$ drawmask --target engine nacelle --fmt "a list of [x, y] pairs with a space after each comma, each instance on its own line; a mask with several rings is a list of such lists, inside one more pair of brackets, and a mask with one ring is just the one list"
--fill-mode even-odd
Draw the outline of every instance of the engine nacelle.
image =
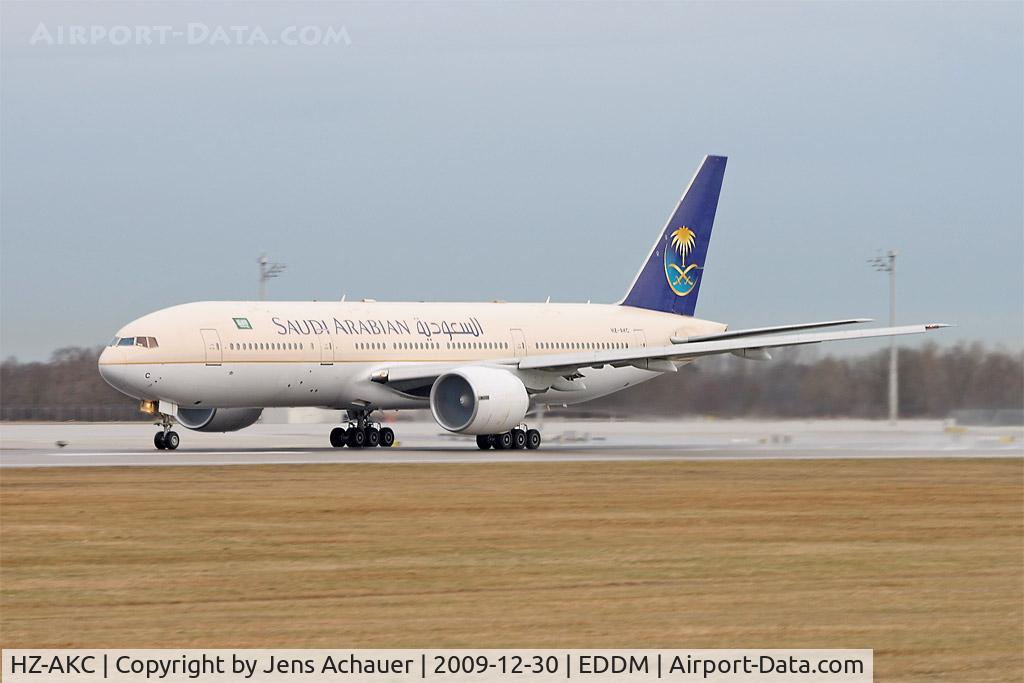
[[430, 407], [434, 418], [441, 427], [452, 432], [471, 434], [494, 434], [507, 431], [522, 421], [529, 407], [529, 398], [523, 382], [510, 372], [501, 369], [473, 366], [455, 369], [437, 378], [432, 387], [430, 395]]
[[175, 417], [180, 425], [191, 430], [205, 432], [222, 432], [237, 431], [253, 424], [260, 418], [263, 408], [179, 408]]

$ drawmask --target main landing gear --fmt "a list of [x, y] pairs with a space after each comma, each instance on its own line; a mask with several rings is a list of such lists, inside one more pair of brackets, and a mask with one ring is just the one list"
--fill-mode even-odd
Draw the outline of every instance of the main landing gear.
[[162, 431], [157, 432], [154, 436], [154, 445], [159, 450], [174, 450], [178, 448], [180, 442], [180, 438], [178, 434], [170, 429], [172, 424], [169, 416], [161, 414], [161, 421], [157, 424], [161, 427]]
[[394, 431], [390, 428], [381, 426], [370, 421], [370, 411], [348, 411], [349, 419], [346, 427], [335, 427], [330, 433], [330, 442], [332, 447], [339, 448], [347, 445], [349, 448], [380, 447], [389, 448], [393, 446], [395, 439]]
[[541, 444], [541, 436], [539, 431], [535, 429], [529, 429], [523, 424], [507, 432], [487, 435], [477, 435], [476, 440], [478, 448], [485, 450], [492, 448], [497, 450], [516, 449], [523, 449], [536, 450]]

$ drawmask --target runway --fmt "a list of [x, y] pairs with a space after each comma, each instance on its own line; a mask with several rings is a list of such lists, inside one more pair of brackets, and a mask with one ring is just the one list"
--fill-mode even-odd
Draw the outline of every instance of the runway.
[[390, 449], [334, 449], [325, 445], [330, 424], [259, 424], [241, 432], [226, 434], [193, 433], [179, 428], [183, 445], [176, 451], [158, 451], [151, 447], [154, 426], [142, 423], [102, 423], [0, 424], [0, 467], [194, 466], [273, 464], [340, 464], [522, 463], [526, 462], [788, 460], [924, 458], [1019, 458], [1024, 456], [1024, 429], [1018, 427], [954, 428], [937, 421], [906, 421], [895, 427], [882, 422], [848, 420], [828, 421], [749, 421], [620, 422], [558, 421], [543, 424], [545, 442], [538, 451], [479, 451], [472, 439], [446, 434], [431, 422], [400, 422], [391, 425], [398, 435], [397, 447]]

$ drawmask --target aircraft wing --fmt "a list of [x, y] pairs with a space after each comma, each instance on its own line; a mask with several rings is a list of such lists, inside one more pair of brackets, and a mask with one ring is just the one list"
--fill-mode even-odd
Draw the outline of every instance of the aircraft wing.
[[[387, 385], [402, 391], [422, 388], [430, 384], [439, 376], [455, 368], [470, 365], [485, 365], [525, 371], [534, 370], [570, 375], [580, 369], [589, 367], [598, 368], [608, 365], [618, 367], [629, 365], [658, 372], [673, 372], [677, 370], [676, 362], [686, 362], [703, 356], [730, 353], [754, 359], [768, 359], [765, 349], [825, 342], [917, 334], [949, 326], [945, 324], [934, 323], [841, 332], [807, 333], [787, 335], [773, 335], [766, 333], [774, 328], [762, 328], [758, 334], [722, 339], [713, 334], [711, 340], [681, 342], [667, 346], [529, 356], [521, 359], [505, 359], [490, 361], [466, 361], [419, 364], [400, 364], [375, 368], [371, 373], [371, 381]], [[854, 321], [835, 321], [828, 323], [810, 323], [815, 327], [849, 323]], [[801, 326], [786, 326], [782, 329], [801, 329]]]
[[751, 352], [748, 357], [755, 358], [769, 358], [763, 353], [764, 349], [818, 343], [823, 342], [918, 334], [949, 325], [935, 323], [839, 332], [809, 333], [776, 336], [767, 334], [755, 335], [737, 338], [687, 342], [665, 346], [606, 351], [594, 351], [536, 356], [521, 359], [516, 366], [521, 370], [541, 370], [569, 372], [588, 367], [600, 367], [605, 365], [620, 366], [630, 365], [657, 371], [672, 371], [676, 369], [673, 361], [689, 361], [702, 356], [729, 353], [740, 355]]

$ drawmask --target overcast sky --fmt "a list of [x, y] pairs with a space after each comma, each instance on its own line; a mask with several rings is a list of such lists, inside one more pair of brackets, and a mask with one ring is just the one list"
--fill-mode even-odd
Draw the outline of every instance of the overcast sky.
[[[744, 327], [851, 316], [887, 317], [887, 281], [864, 262], [879, 249], [899, 248], [899, 322], [956, 322], [938, 341], [983, 340], [1019, 350], [1024, 343], [1024, 90], [1024, 4], [1001, 3], [436, 4], [162, 3], [60, 4], [2, 3], [2, 216], [0, 354], [25, 360], [46, 358], [56, 347], [103, 344], [122, 324], [151, 310], [191, 300], [256, 298], [258, 255], [264, 250], [289, 269], [269, 286], [272, 299], [493, 300], [616, 301], [628, 284], [703, 154], [727, 154], [729, 163], [696, 315]], [[107, 34], [68, 44], [75, 26]], [[854, 354], [874, 347], [848, 343], [834, 351]]]

